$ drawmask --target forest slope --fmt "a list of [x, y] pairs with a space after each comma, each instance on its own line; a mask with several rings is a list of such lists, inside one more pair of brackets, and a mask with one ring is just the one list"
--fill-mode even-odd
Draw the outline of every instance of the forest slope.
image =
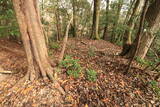
[[[152, 88], [148, 83], [153, 80], [151, 76], [144, 72], [136, 65], [132, 68], [130, 73], [124, 76], [124, 72], [127, 65], [127, 59], [117, 56], [121, 49], [120, 47], [112, 44], [108, 42], [101, 40], [74, 39], [69, 39], [66, 51], [66, 55], [73, 57], [75, 59], [79, 59], [79, 64], [83, 67], [79, 77], [75, 78], [71, 77], [66, 74], [66, 69], [62, 69], [58, 74], [59, 81], [61, 85], [66, 91], [66, 96], [62, 97], [57, 91], [52, 89], [52, 84], [44, 85], [40, 80], [33, 83], [26, 83], [22, 85], [24, 86], [14, 87], [17, 82], [23, 76], [26, 71], [27, 66], [26, 61], [25, 54], [22, 46], [14, 42], [9, 41], [5, 39], [0, 39], [0, 66], [6, 70], [21, 71], [17, 74], [10, 75], [6, 77], [6, 81], [2, 81], [0, 84], [0, 99], [1, 105], [6, 106], [19, 104], [17, 105], [22, 106], [46, 106], [44, 107], [50, 106], [54, 104], [61, 104], [65, 106], [73, 106], [84, 107], [86, 104], [90, 107], [96, 107], [98, 106], [103, 107], [108, 106], [113, 107], [113, 105], [118, 106], [122, 106], [141, 105], [145, 107], [147, 103], [148, 104], [155, 104], [159, 105], [160, 103], [153, 92]], [[97, 73], [97, 79], [95, 82], [91, 82], [86, 79], [86, 69], [94, 69]], [[49, 52], [53, 62], [57, 59], [60, 53], [61, 47], [56, 49], [50, 49]], [[62, 98], [61, 103], [57, 98]]]

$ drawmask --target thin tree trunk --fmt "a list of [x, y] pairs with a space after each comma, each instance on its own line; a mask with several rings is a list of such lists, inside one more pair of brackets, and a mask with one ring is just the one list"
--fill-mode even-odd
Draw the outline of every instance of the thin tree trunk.
[[71, 17], [71, 18], [68, 23], [66, 28], [65, 37], [64, 37], [62, 50], [59, 57], [58, 64], [63, 60], [64, 55], [67, 44], [68, 38], [68, 34], [71, 23], [73, 19], [73, 13]]
[[112, 30], [113, 28], [112, 32], [111, 37], [111, 42], [115, 42], [116, 37], [116, 33], [115, 33], [117, 26], [119, 22], [120, 13], [123, 5], [124, 0], [119, 0], [118, 3], [116, 14], [116, 18], [114, 24], [113, 22], [113, 27]]
[[77, 0], [72, 0], [72, 4], [73, 12], [73, 37], [77, 37], [77, 19], [76, 10], [76, 6]]
[[133, 12], [133, 10], [132, 9], [135, 4], [135, 2], [138, 0], [132, 0], [134, 1], [131, 0], [130, 2], [130, 6], [127, 12], [126, 16], [124, 20], [124, 23], [122, 24], [125, 24], [129, 21], [127, 20], [130, 19], [131, 15]]
[[57, 41], [60, 41], [62, 35], [61, 28], [60, 18], [59, 14], [59, 10], [57, 8], [57, 11], [55, 13], [56, 21], [57, 33]]
[[105, 24], [106, 22], [103, 35], [103, 39], [106, 40], [107, 40], [108, 34], [108, 23], [109, 19], [108, 21], [109, 15], [108, 17], [109, 9], [109, 0], [106, 0], [106, 20]]
[[92, 28], [91, 37], [93, 39], [100, 39], [98, 32], [99, 26], [99, 19], [100, 5], [100, 0], [94, 0], [94, 7], [93, 20]]

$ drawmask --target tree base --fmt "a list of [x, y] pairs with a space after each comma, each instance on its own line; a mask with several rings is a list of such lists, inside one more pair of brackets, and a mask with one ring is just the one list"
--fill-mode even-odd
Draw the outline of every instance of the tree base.
[[44, 82], [46, 83], [50, 82], [49, 81], [53, 83], [53, 84], [59, 92], [63, 95], [65, 95], [65, 91], [64, 90], [57, 81], [54, 77], [52, 72], [48, 71], [44, 72], [47, 74], [45, 76], [37, 73], [36, 72], [35, 70], [28, 70], [27, 74], [26, 74], [22, 80], [22, 81], [19, 82], [25, 81], [28, 80], [33, 82], [34, 80], [38, 80], [39, 78], [43, 78]]
[[131, 48], [131, 44], [125, 44], [123, 47], [122, 52], [118, 55], [123, 56], [124, 56], [128, 54]]

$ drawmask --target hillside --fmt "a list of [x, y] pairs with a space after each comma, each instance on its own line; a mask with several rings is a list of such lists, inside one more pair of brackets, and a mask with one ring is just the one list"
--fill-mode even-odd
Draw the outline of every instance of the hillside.
[[[136, 107], [140, 106], [145, 107], [151, 105], [160, 105], [160, 103], [153, 91], [151, 86], [149, 83], [152, 81], [153, 75], [148, 75], [148, 73], [142, 71], [141, 67], [138, 64], [134, 63], [135, 64], [131, 69], [130, 74], [124, 74], [125, 69], [127, 65], [128, 60], [122, 57], [118, 56], [118, 54], [121, 50], [121, 48], [109, 42], [102, 40], [75, 39], [74, 39], [70, 38], [68, 42], [67, 48], [65, 54], [70, 56], [74, 59], [79, 59], [79, 63], [82, 68], [80, 75], [77, 79], [67, 75], [66, 69], [62, 68], [57, 74], [56, 77], [59, 81], [61, 85], [64, 89], [66, 93], [66, 96], [61, 95], [54, 87], [50, 82], [49, 85], [45, 85], [42, 80], [38, 80], [32, 83], [30, 82], [20, 83], [18, 82], [24, 75], [27, 69], [27, 64], [25, 54], [23, 50], [22, 44], [18, 44], [12, 41], [5, 39], [0, 39], [0, 64], [2, 68], [6, 70], [16, 71], [19, 73], [11, 74], [1, 74], [0, 78], [4, 77], [0, 84], [0, 98], [1, 106], [6, 107], [12, 106], [21, 107], [23, 106], [28, 107], [30, 106], [49, 107], [53, 105], [68, 107], [109, 107], [113, 107], [114, 104], [117, 107], [129, 107], [132, 105]], [[97, 77], [95, 82], [86, 80], [86, 69], [91, 69], [97, 72]], [[61, 48], [54, 49], [50, 49], [49, 53], [53, 63], [58, 57], [61, 49]], [[54, 68], [57, 70], [57, 67]]]

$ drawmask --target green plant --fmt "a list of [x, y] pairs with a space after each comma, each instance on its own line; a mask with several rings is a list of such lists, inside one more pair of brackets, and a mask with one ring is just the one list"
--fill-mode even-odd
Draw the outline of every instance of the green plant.
[[14, 12], [11, 0], [1, 0], [0, 3], [0, 21], [1, 19], [0, 28], [0, 37], [8, 37], [8, 36], [10, 37], [19, 38], [20, 34], [19, 28], [18, 25], [15, 14], [15, 12]]
[[137, 57], [135, 58], [138, 63], [142, 65], [153, 66], [154, 63], [150, 61], [143, 59], [139, 58], [141, 57]]
[[86, 75], [87, 73], [87, 78], [90, 82], [91, 81], [95, 82], [97, 79], [97, 72], [96, 71], [91, 69], [87, 69]]
[[91, 57], [95, 56], [96, 55], [95, 51], [95, 47], [90, 47], [88, 51], [88, 55]]
[[54, 42], [50, 42], [49, 45], [50, 49], [59, 49], [60, 47], [60, 45], [58, 43]]
[[78, 78], [81, 71], [81, 67], [79, 63], [78, 62], [79, 60], [74, 59], [70, 56], [66, 56], [63, 61], [60, 62], [60, 66], [66, 68], [67, 70], [67, 74], [70, 76], [74, 76], [72, 77]]
[[153, 90], [157, 97], [160, 99], [160, 87], [158, 87], [158, 82], [156, 81], [151, 81], [150, 83]]

